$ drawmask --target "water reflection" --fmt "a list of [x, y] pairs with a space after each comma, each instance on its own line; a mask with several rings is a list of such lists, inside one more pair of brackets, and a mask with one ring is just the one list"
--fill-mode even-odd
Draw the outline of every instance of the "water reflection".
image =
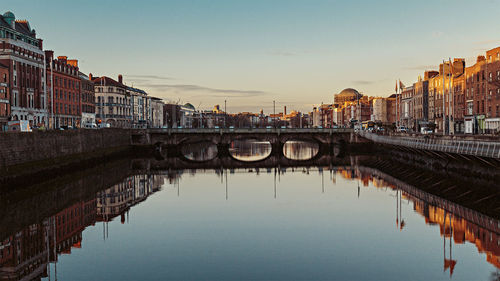
[[314, 142], [302, 141], [288, 141], [283, 145], [283, 150], [284, 156], [290, 159], [295, 160], [307, 160], [311, 159], [317, 155], [319, 151], [319, 144]]
[[[0, 280], [29, 280], [42, 278], [46, 280], [175, 279], [207, 279], [228, 280], [246, 276], [250, 279], [265, 279], [272, 275], [274, 279], [415, 280], [496, 280], [500, 266], [500, 221], [423, 191], [376, 169], [360, 166], [340, 167], [279, 167], [262, 169], [172, 170], [143, 173], [126, 177], [119, 182], [98, 192], [91, 198], [70, 202], [64, 207], [13, 232], [0, 229]], [[35, 213], [46, 213], [41, 204], [33, 204]], [[5, 206], [0, 206], [0, 214], [6, 214]], [[255, 265], [262, 269], [254, 272]]]
[[217, 155], [218, 151], [216, 145], [212, 143], [202, 142], [200, 143], [196, 143], [184, 144], [181, 149], [182, 154], [188, 159], [194, 161], [206, 161], [214, 159]]
[[259, 161], [265, 159], [270, 155], [272, 151], [272, 147], [270, 143], [266, 141], [262, 141], [249, 139], [247, 140], [236, 140], [231, 143], [229, 151], [234, 158], [241, 161], [248, 161], [246, 162]]

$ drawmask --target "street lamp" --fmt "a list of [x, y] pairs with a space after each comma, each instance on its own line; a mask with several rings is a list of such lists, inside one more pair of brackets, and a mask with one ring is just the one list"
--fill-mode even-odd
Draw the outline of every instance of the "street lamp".
[[224, 118], [224, 127], [227, 128], [227, 122], [226, 124], [227, 120], [226, 122], [227, 116], [227, 102], [228, 101], [224, 100], [224, 113], [225, 111], [224, 115], [225, 113]]
[[275, 100], [273, 100], [273, 124], [275, 129], [276, 127], [276, 115], [275, 104]]

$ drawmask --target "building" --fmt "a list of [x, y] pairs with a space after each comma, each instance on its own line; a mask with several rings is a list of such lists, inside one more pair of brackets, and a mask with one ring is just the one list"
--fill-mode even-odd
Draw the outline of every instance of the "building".
[[96, 115], [97, 123], [102, 124], [107, 124], [111, 127], [124, 128], [131, 128], [132, 124], [131, 105], [131, 99], [130, 94], [127, 93], [127, 88], [123, 83], [122, 75], [119, 75], [117, 81], [105, 76], [94, 78], [91, 73], [88, 78], [94, 82], [94, 86], [96, 99]]
[[350, 88], [348, 88], [343, 90], [339, 93], [335, 95], [334, 96], [334, 103], [337, 104], [341, 105], [347, 102], [352, 102], [356, 101], [362, 97], [364, 95], [360, 94], [357, 90]]
[[164, 124], [167, 128], [176, 128], [181, 125], [180, 124], [180, 106], [177, 104], [165, 104], [163, 108]]
[[497, 47], [486, 52], [487, 63], [485, 67], [485, 71], [487, 76], [487, 80], [485, 92], [486, 92], [486, 108], [485, 131], [488, 133], [498, 133], [500, 130], [500, 47]]
[[80, 83], [81, 103], [81, 127], [86, 128], [92, 128], [96, 126], [95, 96], [94, 82], [90, 80], [88, 76], [81, 72], [79, 72]]
[[486, 68], [486, 58], [483, 56], [478, 56], [476, 63], [472, 66], [466, 68], [465, 73], [466, 79], [465, 84], [466, 90], [466, 103], [467, 109], [464, 117], [465, 123], [465, 132], [470, 134], [481, 133], [485, 133], [486, 128], [485, 123], [487, 107], [486, 92], [487, 87], [485, 70]]
[[55, 60], [53, 51], [45, 51], [46, 66], [48, 95], [49, 128], [58, 128], [65, 126], [80, 127], [81, 123], [81, 108], [80, 85], [80, 78], [77, 60], [68, 61], [67, 56], [60, 56]]
[[9, 70], [8, 66], [6, 66], [0, 63], [0, 131], [4, 131], [7, 129], [6, 126], [9, 120], [11, 112], [10, 103]]
[[143, 90], [131, 87], [127, 87], [127, 91], [129, 94], [131, 99], [132, 121], [132, 128], [147, 128], [151, 126], [151, 120], [150, 116], [151, 110], [151, 98], [148, 97], [147, 93]]
[[405, 126], [403, 127], [411, 128], [414, 132], [415, 130], [413, 106], [414, 90], [414, 86], [412, 85], [413, 86], [404, 87], [401, 92], [400, 109], [401, 107], [400, 120], [400, 126]]
[[[14, 13], [7, 12], [0, 16], [0, 63], [4, 66], [8, 67], [7, 83], [9, 88], [10, 99], [8, 104], [11, 120], [29, 120], [31, 125], [42, 125], [46, 123], [47, 119], [47, 106], [45, 76], [45, 63], [42, 40], [37, 38], [35, 30], [31, 28], [29, 22], [25, 20], [16, 20]], [[5, 101], [2, 104], [5, 111]]]
[[[463, 73], [455, 75], [453, 81], [453, 106], [452, 110], [453, 124], [453, 132], [456, 134], [461, 134], [465, 133], [465, 123], [464, 119], [466, 114], [465, 82], [465, 68]], [[465, 61], [464, 64], [465, 67]]]
[[151, 127], [156, 128], [164, 127], [163, 126], [163, 118], [164, 120], [163, 111], [164, 104], [163, 101], [159, 98], [151, 97], [150, 100], [151, 104], [150, 109], [151, 114], [150, 117]]
[[422, 129], [420, 128], [429, 127], [429, 118], [428, 120], [429, 112], [428, 113], [429, 105], [429, 78], [434, 76], [439, 73], [435, 71], [426, 71], [424, 74], [424, 78], [420, 77], [416, 83], [414, 83], [413, 114], [414, 118], [414, 122], [413, 126], [418, 133]]

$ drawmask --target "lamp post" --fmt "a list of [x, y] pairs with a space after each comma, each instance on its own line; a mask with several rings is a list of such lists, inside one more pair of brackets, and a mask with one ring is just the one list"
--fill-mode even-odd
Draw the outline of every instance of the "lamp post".
[[224, 127], [227, 128], [227, 122], [226, 124], [227, 120], [226, 122], [227, 116], [227, 100], [224, 100], [224, 114], [225, 112], [224, 119]]
[[275, 120], [276, 116], [275, 105], [275, 100], [273, 100], [273, 124], [275, 129], [276, 127], [276, 118]]

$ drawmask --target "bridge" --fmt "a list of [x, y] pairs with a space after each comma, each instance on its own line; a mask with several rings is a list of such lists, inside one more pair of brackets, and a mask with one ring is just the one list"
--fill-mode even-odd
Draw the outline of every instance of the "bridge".
[[366, 144], [371, 142], [355, 134], [353, 129], [347, 128], [203, 128], [193, 129], [170, 128], [166, 129], [133, 130], [131, 138], [132, 145], [139, 146], [144, 145], [155, 146], [158, 151], [166, 152], [171, 156], [178, 156], [171, 153], [178, 153], [183, 145], [206, 142], [217, 145], [219, 155], [227, 155], [231, 142], [239, 140], [251, 140], [266, 141], [270, 143], [272, 148], [272, 155], [282, 155], [284, 144], [289, 141], [305, 141], [317, 143], [321, 154], [334, 154], [334, 148], [345, 150], [351, 149], [357, 144]]

